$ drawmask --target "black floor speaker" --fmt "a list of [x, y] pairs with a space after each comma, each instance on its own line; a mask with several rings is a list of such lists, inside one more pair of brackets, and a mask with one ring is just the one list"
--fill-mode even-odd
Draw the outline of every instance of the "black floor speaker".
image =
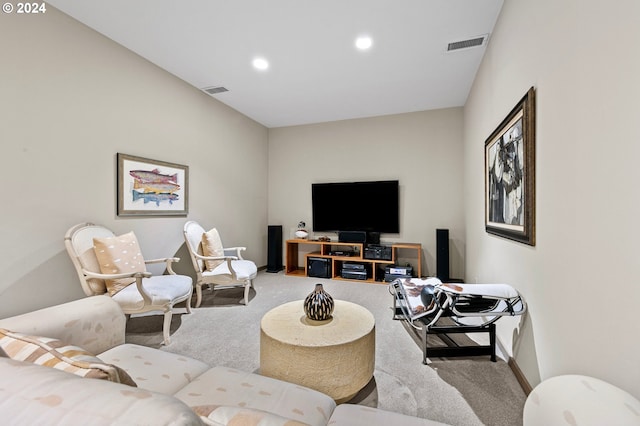
[[277, 273], [283, 269], [283, 252], [282, 247], [283, 233], [283, 229], [282, 225], [270, 225], [268, 228], [268, 260], [266, 272]]
[[444, 282], [448, 281], [450, 279], [449, 272], [449, 229], [436, 229], [436, 262], [437, 270], [436, 274], [439, 279]]

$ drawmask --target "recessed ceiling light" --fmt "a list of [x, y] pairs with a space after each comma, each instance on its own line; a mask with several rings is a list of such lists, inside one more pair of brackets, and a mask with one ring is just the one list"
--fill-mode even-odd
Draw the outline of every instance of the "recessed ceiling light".
[[372, 41], [371, 37], [367, 36], [361, 36], [356, 39], [355, 44], [357, 48], [361, 50], [365, 50], [369, 49], [372, 45]]
[[267, 60], [263, 58], [255, 58], [252, 63], [255, 68], [259, 70], [265, 70], [269, 68], [269, 64]]

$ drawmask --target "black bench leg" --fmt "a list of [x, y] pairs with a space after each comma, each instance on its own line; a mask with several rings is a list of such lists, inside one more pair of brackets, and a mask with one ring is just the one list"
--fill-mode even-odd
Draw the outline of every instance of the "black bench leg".
[[423, 324], [421, 329], [422, 333], [423, 351], [423, 364], [427, 366], [427, 339], [428, 335], [427, 328], [426, 324]]
[[489, 325], [490, 329], [489, 333], [490, 335], [491, 357], [491, 361], [496, 363], [496, 330], [495, 323], [493, 323]]

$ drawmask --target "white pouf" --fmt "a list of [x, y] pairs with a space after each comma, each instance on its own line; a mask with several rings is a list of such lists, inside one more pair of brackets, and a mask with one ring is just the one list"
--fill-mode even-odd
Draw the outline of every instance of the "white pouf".
[[523, 426], [567, 425], [572, 426], [595, 426], [610, 425], [623, 426], [640, 425], [640, 401], [627, 392], [599, 379], [580, 375], [564, 375], [547, 379], [532, 390], [525, 403], [523, 417]]

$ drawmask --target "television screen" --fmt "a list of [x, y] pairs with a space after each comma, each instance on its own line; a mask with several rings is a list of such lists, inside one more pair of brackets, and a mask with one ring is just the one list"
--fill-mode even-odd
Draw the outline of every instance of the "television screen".
[[399, 233], [399, 183], [396, 179], [387, 181], [348, 182], [332, 183], [318, 183], [312, 184], [312, 209], [313, 231], [361, 231], [387, 233]]

